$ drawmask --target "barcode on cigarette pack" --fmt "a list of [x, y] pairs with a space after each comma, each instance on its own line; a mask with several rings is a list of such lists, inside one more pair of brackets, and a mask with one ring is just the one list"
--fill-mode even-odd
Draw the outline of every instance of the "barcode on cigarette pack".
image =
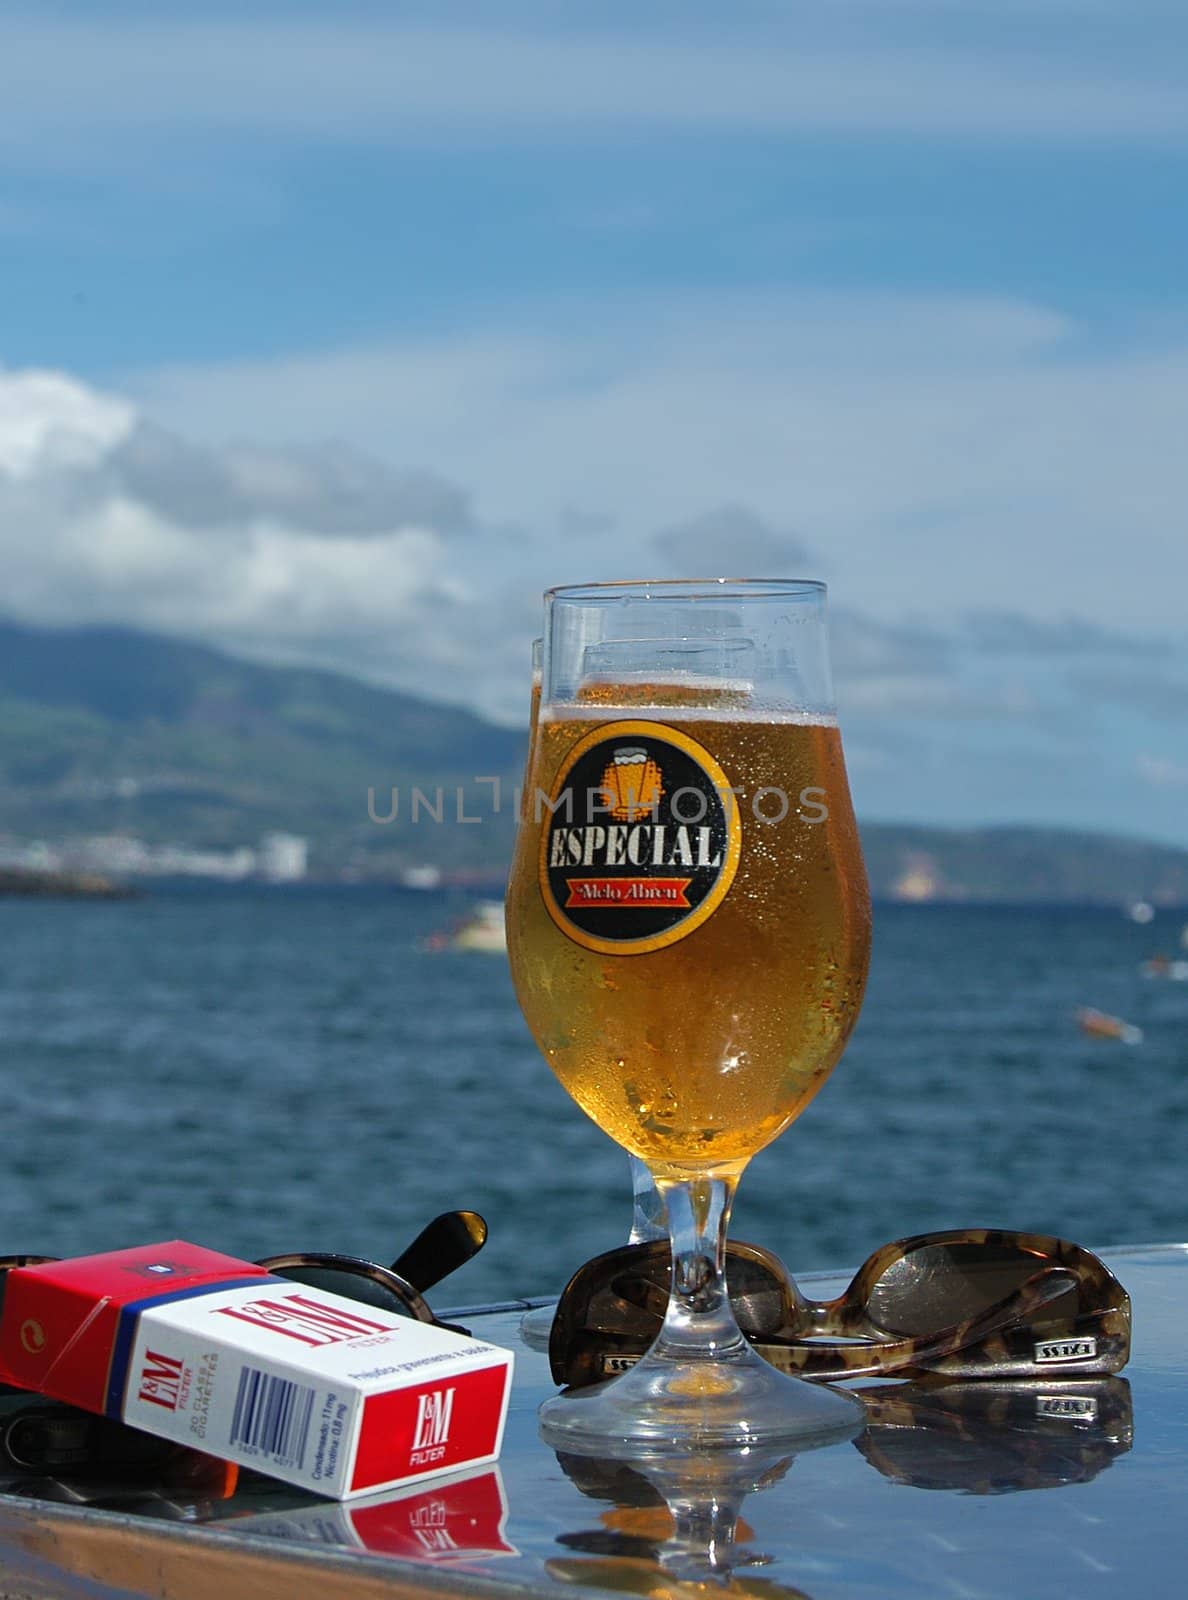
[[230, 1443], [261, 1454], [279, 1466], [303, 1468], [316, 1390], [251, 1367], [244, 1367], [240, 1374], [230, 1433]]

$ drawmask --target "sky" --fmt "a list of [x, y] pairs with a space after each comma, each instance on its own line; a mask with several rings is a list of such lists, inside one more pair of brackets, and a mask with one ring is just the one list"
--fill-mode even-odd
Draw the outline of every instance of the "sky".
[[1188, 842], [1188, 14], [1180, 0], [813, 0], [575, 5], [176, 0], [170, 5], [42, 0], [0, 19], [0, 611], [35, 624], [122, 622], [264, 659], [313, 662], [518, 721], [526, 711], [528, 654], [546, 584], [631, 577], [733, 575], [821, 577], [830, 585], [839, 717], [861, 815], [957, 825], [1036, 821]]

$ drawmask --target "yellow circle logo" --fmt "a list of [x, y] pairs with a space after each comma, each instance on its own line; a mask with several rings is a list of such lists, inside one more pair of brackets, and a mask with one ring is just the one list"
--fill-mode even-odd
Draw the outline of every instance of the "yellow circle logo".
[[629, 955], [658, 951], [692, 933], [716, 911], [734, 880], [741, 852], [740, 810], [727, 775], [706, 749], [679, 729], [653, 722], [628, 720], [603, 724], [578, 741], [561, 766], [547, 804], [548, 814], [540, 838], [539, 881], [546, 908], [557, 927], [575, 942], [600, 954]]

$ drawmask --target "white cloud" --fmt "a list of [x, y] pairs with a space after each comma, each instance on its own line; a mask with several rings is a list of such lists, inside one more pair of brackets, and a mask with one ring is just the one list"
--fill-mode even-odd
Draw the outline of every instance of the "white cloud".
[[[277, 440], [317, 438], [334, 427], [382, 457], [399, 440], [400, 460], [423, 463], [469, 486], [484, 521], [511, 521], [535, 531], [514, 551], [490, 549], [500, 567], [532, 592], [550, 581], [649, 574], [649, 535], [703, 515], [708, 507], [740, 503], [770, 529], [793, 528], [829, 578], [839, 601], [887, 620], [997, 609], [1042, 620], [1069, 616], [1130, 629], [1178, 628], [1188, 579], [1188, 470], [1179, 424], [1188, 383], [1188, 344], [1167, 339], [1158, 350], [1095, 351], [1058, 311], [1018, 302], [857, 296], [663, 300], [617, 317], [605, 307], [539, 313], [532, 335], [423, 340], [281, 361], [158, 371], [126, 380], [148, 410], [187, 435], [217, 441], [256, 424]], [[563, 507], [597, 506], [615, 525], [596, 540], [564, 533]]]
[[[454, 337], [262, 363], [144, 373], [123, 383], [126, 398], [97, 393], [60, 374], [0, 376], [0, 541], [6, 573], [4, 608], [31, 621], [115, 620], [199, 636], [240, 649], [318, 660], [515, 717], [521, 713], [523, 660], [546, 584], [683, 570], [679, 552], [697, 546], [696, 566], [729, 564], [828, 579], [833, 593], [840, 694], [855, 714], [1029, 718], [1028, 685], [1064, 654], [1082, 676], [1128, 640], [1181, 630], [1188, 544], [1182, 537], [1188, 470], [1179, 442], [1180, 399], [1188, 386], [1188, 348], [1094, 354], [1062, 314], [1023, 303], [854, 296], [647, 304], [620, 320], [572, 310], [527, 337]], [[1118, 695], [1072, 685], [1068, 697], [1119, 704]], [[955, 687], [958, 660], [987, 662]], [[334, 434], [356, 441], [350, 452], [320, 442]]]
[[1146, 783], [1156, 788], [1163, 789], [1170, 788], [1179, 789], [1188, 788], [1188, 762], [1175, 760], [1160, 756], [1143, 755], [1138, 759], [1137, 768], [1139, 774]]
[[771, 526], [743, 504], [726, 504], [658, 532], [652, 541], [663, 568], [679, 575], [723, 576], [726, 572], [752, 575], [786, 574], [795, 569], [809, 569], [814, 563], [803, 543], [792, 530]]
[[123, 491], [174, 519], [193, 525], [219, 526], [268, 515], [295, 527], [323, 533], [376, 534], [410, 524], [431, 527], [444, 535], [468, 531], [472, 521], [468, 494], [461, 487], [425, 470], [396, 470], [346, 445], [320, 442], [300, 449], [239, 444], [208, 450], [141, 419], [103, 460], [102, 469], [113, 490]]
[[[321, 451], [212, 451], [147, 428], [131, 404], [54, 373], [0, 374], [0, 553], [5, 574], [3, 610], [23, 620], [48, 624], [116, 622], [198, 637], [253, 651], [319, 656], [347, 635], [369, 665], [381, 643], [404, 632], [427, 645], [430, 619], [444, 601], [465, 602], [466, 587], [450, 570], [442, 534], [400, 510], [400, 503], [457, 512], [457, 494], [430, 474], [400, 474], [352, 454], [347, 472], [340, 458]], [[147, 436], [152, 445], [150, 473], [137, 451]], [[370, 506], [365, 532], [352, 531], [363, 503]], [[432, 667], [435, 651], [426, 648], [422, 664]]]
[[[595, 377], [586, 346], [528, 344], [503, 372], [478, 345], [473, 373], [488, 388], [473, 418], [456, 408], [451, 379], [468, 379], [464, 345], [367, 357], [358, 419], [386, 437], [396, 414], [418, 470], [352, 453], [352, 473], [311, 443], [220, 444], [218, 428], [241, 438], [252, 416], [287, 426], [286, 397], [320, 394], [339, 427], [350, 418], [351, 357], [336, 357], [335, 388], [256, 368], [242, 392], [235, 374], [160, 379], [173, 433], [142, 407], [51, 373], [0, 376], [0, 539], [5, 613], [36, 623], [118, 622], [205, 640], [249, 655], [329, 666], [522, 721], [531, 637], [539, 631], [539, 591], [548, 580], [645, 575], [665, 550], [729, 546], [761, 560], [795, 548], [801, 526], [811, 531], [795, 557], [829, 563], [839, 698], [863, 813], [966, 821], [1039, 819], [1114, 826], [1116, 793], [1142, 788], [1127, 818], [1132, 831], [1182, 838], [1183, 744], [1182, 546], [1179, 579], [1143, 564], [1129, 481], [1112, 464], [1143, 449], [1148, 498], [1174, 503], [1185, 468], [1163, 439], [1158, 407], [1176, 362], [1168, 356], [1153, 380], [1143, 364], [1115, 359], [1110, 406], [1088, 401], [1072, 369], [1060, 375], [1061, 341], [1020, 339], [1001, 360], [975, 335], [963, 371], [954, 337], [927, 373], [867, 315], [869, 368], [854, 349], [834, 372], [809, 338], [804, 368], [784, 358], [800, 343], [795, 317], [730, 366], [724, 330], [702, 350], [691, 337], [600, 347]], [[1012, 507], [985, 548], [961, 539], [989, 502]], [[180, 420], [217, 397], [205, 440]], [[1081, 447], [1048, 476], [1054, 437], [1076, 438]], [[417, 448], [437, 429], [455, 448], [431, 457]], [[442, 528], [410, 514], [417, 503], [446, 513]], [[723, 498], [725, 482], [755, 489], [744, 503]], [[919, 306], [903, 318], [927, 336], [929, 320]], [[949, 306], [936, 319], [952, 335], [962, 322]], [[1166, 638], [1156, 628], [1161, 606], [1176, 619]], [[582, 504], [601, 508], [595, 523], [572, 514]], [[390, 508], [388, 526], [374, 526], [373, 508]], [[460, 505], [470, 519], [462, 529], [448, 525]], [[1034, 581], [1046, 562], [1058, 580]], [[428, 380], [404, 392], [410, 371]]]
[[30, 371], [8, 377], [0, 367], [0, 472], [18, 480], [44, 470], [91, 466], [125, 438], [133, 426], [135, 414], [132, 405], [113, 396], [98, 394], [60, 372]]
[[418, 143], [485, 137], [580, 136], [591, 130], [900, 132], [1057, 140], [1093, 138], [1180, 140], [1188, 133], [1188, 100], [1157, 46], [1118, 71], [1117, 57], [1135, 38], [1117, 17], [1104, 51], [1078, 60], [1079, 36], [1066, 34], [1055, 66], [1047, 34], [1040, 34], [1040, 54], [1029, 54], [1026, 27], [992, 34], [936, 22], [893, 43], [886, 27], [859, 31], [819, 9], [762, 23], [740, 44], [740, 30], [724, 25], [550, 31], [542, 27], [405, 26], [344, 15], [330, 24], [286, 17], [194, 20], [110, 16], [100, 23], [30, 16], [6, 22], [0, 92], [6, 111], [0, 145], [73, 164], [101, 159], [105, 140], [142, 142], [146, 134], [250, 132], [293, 138]]

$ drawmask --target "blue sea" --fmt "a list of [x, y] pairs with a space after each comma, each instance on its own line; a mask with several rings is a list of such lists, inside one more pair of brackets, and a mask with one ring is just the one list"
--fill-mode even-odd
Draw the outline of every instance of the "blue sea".
[[[503, 956], [424, 949], [425, 939], [467, 910], [460, 897], [384, 890], [176, 889], [124, 902], [0, 902], [0, 1095], [7, 1154], [0, 1168], [1, 1251], [67, 1254], [180, 1237], [249, 1257], [296, 1248], [338, 1249], [390, 1261], [432, 1214], [458, 1206], [481, 1211], [491, 1228], [487, 1248], [430, 1297], [440, 1306], [555, 1292], [581, 1260], [624, 1239], [630, 1215], [627, 1161], [567, 1098], [538, 1054], [517, 1009]], [[1178, 956], [1184, 912], [1137, 927], [1116, 910], [877, 907], [871, 976], [862, 1018], [842, 1063], [803, 1117], [744, 1174], [732, 1232], [774, 1248], [794, 1270], [854, 1265], [882, 1241], [935, 1227], [984, 1224], [1059, 1233], [1093, 1245], [1188, 1237], [1188, 984], [1145, 978], [1140, 966], [1157, 951]], [[1083, 1036], [1074, 1015], [1084, 1004], [1125, 1017], [1145, 1032], [1137, 1046]]]

